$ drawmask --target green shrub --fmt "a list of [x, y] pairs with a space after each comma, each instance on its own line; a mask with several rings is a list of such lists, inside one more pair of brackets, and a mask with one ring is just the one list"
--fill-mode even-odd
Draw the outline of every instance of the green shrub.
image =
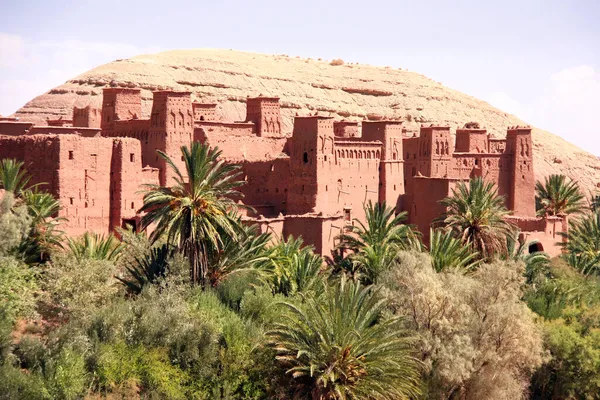
[[69, 254], [62, 253], [55, 255], [47, 267], [44, 287], [48, 294], [50, 302], [55, 306], [70, 314], [82, 316], [91, 314], [93, 308], [107, 304], [118, 294], [119, 288], [114, 277], [116, 267], [113, 262], [103, 260], [85, 259], [80, 260]]
[[114, 389], [122, 389], [133, 385], [137, 386], [143, 394], [150, 396], [154, 393], [158, 398], [183, 399], [187, 398], [183, 384], [187, 378], [184, 372], [170, 363], [166, 350], [149, 348], [139, 345], [133, 345], [129, 346], [122, 342], [114, 344], [101, 346], [97, 372], [99, 381], [99, 388], [104, 391], [110, 391]]
[[36, 295], [38, 290], [36, 270], [32, 268], [12, 257], [0, 257], [0, 306], [2, 317], [12, 321], [19, 317], [27, 317], [34, 314], [36, 302]]
[[0, 400], [40, 400], [53, 399], [53, 397], [46, 388], [43, 379], [39, 375], [35, 374], [24, 373], [17, 368], [10, 365], [0, 366]]

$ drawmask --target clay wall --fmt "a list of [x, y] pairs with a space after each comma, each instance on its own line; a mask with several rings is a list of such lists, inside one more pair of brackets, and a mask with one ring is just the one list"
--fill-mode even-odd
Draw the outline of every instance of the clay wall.
[[73, 127], [73, 121], [71, 120], [62, 119], [62, 117], [58, 119], [47, 119], [47, 125], [53, 127]]
[[67, 126], [34, 126], [29, 130], [28, 134], [33, 135], [77, 135], [85, 137], [101, 137], [101, 130], [97, 128], [65, 127]]
[[13, 121], [0, 121], [0, 135], [17, 136], [25, 134], [33, 127], [34, 123]]
[[[379, 178], [380, 172], [381, 142], [349, 141], [335, 140], [336, 163], [332, 164], [327, 173], [327, 179], [321, 187], [321, 197], [324, 201], [325, 206], [318, 210], [332, 215], [343, 211], [346, 220], [356, 218], [364, 220], [364, 213], [363, 204], [371, 201], [375, 203], [379, 201], [380, 182]], [[320, 177], [319, 182], [324, 179]]]
[[103, 93], [102, 114], [101, 127], [104, 135], [111, 136], [115, 120], [128, 120], [136, 118], [140, 118], [142, 114], [140, 89], [120, 88], [104, 88]]
[[361, 135], [361, 133], [358, 126], [358, 122], [346, 121], [334, 121], [334, 133], [335, 137], [344, 138], [359, 138]]
[[262, 161], [282, 157], [286, 150], [287, 138], [267, 137], [258, 137], [253, 133], [254, 123], [235, 123], [195, 121], [194, 140], [209, 144], [212, 147], [218, 147], [222, 152], [222, 156], [225, 160], [232, 161]]
[[147, 181], [142, 170], [141, 150], [141, 146], [138, 140], [130, 138], [121, 138], [113, 140], [111, 167], [110, 200], [110, 228], [123, 227], [128, 224], [133, 226], [135, 229], [139, 229], [139, 225], [138, 210], [143, 206], [143, 195], [141, 192], [143, 183], [152, 183]]
[[40, 189], [47, 191], [57, 198], [59, 195], [58, 177], [59, 167], [59, 144], [56, 136], [35, 136], [26, 135], [18, 137], [8, 136], [0, 136], [0, 159], [9, 158], [15, 159], [24, 163], [24, 167], [30, 174], [32, 178], [29, 182], [30, 185], [41, 184]]
[[433, 222], [445, 212], [445, 207], [439, 202], [451, 194], [456, 184], [456, 180], [437, 178], [418, 177], [414, 179], [414, 192], [408, 193], [406, 198], [409, 215], [409, 223], [414, 224], [423, 235], [424, 244], [429, 242], [429, 230]]
[[249, 217], [242, 217], [243, 223], [256, 226], [259, 233], [269, 233], [273, 236], [271, 242], [273, 245], [279, 242], [283, 238], [284, 230], [284, 226], [286, 218], [282, 216], [271, 218], [266, 218], [262, 216], [257, 217], [259, 218]]
[[506, 140], [502, 139], [488, 138], [488, 144], [489, 152], [492, 153], [505, 153], [506, 147]]
[[72, 121], [73, 119], [73, 126], [77, 127], [100, 128], [101, 126], [101, 118], [102, 120], [101, 110], [95, 108], [88, 105], [87, 107], [81, 108], [74, 107], [73, 112]]
[[205, 103], [193, 102], [192, 106], [194, 118], [195, 121], [216, 121], [217, 119], [216, 110], [217, 104], [209, 103]]
[[457, 129], [456, 134], [456, 140], [455, 151], [465, 153], [489, 153], [487, 130], [483, 129]]
[[262, 215], [272, 217], [287, 212], [287, 197], [290, 174], [289, 165], [289, 157], [263, 161], [241, 162], [242, 174], [240, 179], [244, 180], [247, 183], [239, 188], [244, 195], [243, 203], [254, 207], [258, 215]]
[[550, 217], [546, 218], [536, 217], [509, 217], [508, 220], [517, 226], [521, 232], [521, 239], [527, 242], [538, 241], [542, 245], [535, 250], [547, 252], [552, 258], [561, 255], [561, 247], [557, 244], [564, 240], [560, 233], [568, 231], [568, 219], [565, 217]]
[[335, 245], [334, 238], [339, 235], [344, 225], [341, 215], [335, 216], [325, 217], [314, 214], [306, 214], [304, 215], [290, 215], [286, 217], [283, 232], [283, 236], [286, 238], [291, 235], [295, 237], [302, 236], [305, 245], [310, 245], [314, 246], [317, 253], [324, 255], [330, 255]]

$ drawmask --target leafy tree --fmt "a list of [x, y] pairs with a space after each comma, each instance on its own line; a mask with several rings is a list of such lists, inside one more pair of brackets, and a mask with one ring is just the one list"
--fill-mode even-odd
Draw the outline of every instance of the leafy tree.
[[567, 181], [567, 177], [563, 175], [551, 175], [546, 177], [544, 183], [540, 182], [536, 182], [536, 197], [538, 201], [538, 215], [543, 216], [565, 215], [582, 212], [584, 208], [584, 197], [577, 183], [571, 180]]
[[430, 248], [429, 252], [433, 267], [438, 273], [447, 270], [454, 270], [468, 272], [477, 268], [481, 261], [478, 258], [478, 253], [474, 251], [469, 247], [463, 245], [461, 241], [453, 236], [452, 232], [440, 229], [430, 229]]
[[600, 213], [592, 213], [584, 215], [580, 218], [569, 221], [569, 229], [567, 233], [561, 233], [562, 237], [567, 241], [560, 243], [567, 252], [565, 258], [569, 264], [585, 274], [597, 274], [600, 267]]
[[385, 274], [379, 279], [385, 287], [384, 293], [391, 301], [391, 308], [395, 315], [406, 318], [409, 328], [416, 329], [418, 340], [415, 346], [426, 368], [423, 373], [427, 398], [462, 399], [490, 399], [523, 398], [531, 375], [543, 363], [542, 337], [534, 322], [533, 315], [521, 300], [524, 280], [522, 262], [497, 261], [492, 264], [481, 264], [475, 273], [465, 275], [461, 270], [449, 270], [444, 273], [436, 273], [432, 266], [430, 258], [424, 253], [404, 252], [399, 255], [397, 266]]
[[397, 318], [381, 318], [386, 302], [370, 288], [343, 278], [333, 287], [326, 286], [321, 296], [307, 296], [304, 304], [283, 303], [291, 311], [268, 332], [271, 344], [277, 352], [277, 359], [292, 378], [292, 384], [296, 396], [309, 396], [315, 399], [390, 399], [414, 397], [419, 393], [418, 364], [411, 355], [411, 340]]
[[440, 202], [447, 207], [447, 211], [440, 221], [448, 227], [464, 245], [469, 246], [483, 257], [488, 259], [497, 253], [506, 251], [506, 245], [505, 238], [512, 235], [513, 226], [504, 219], [509, 213], [504, 204], [504, 199], [497, 194], [497, 190], [492, 182], [485, 182], [481, 177], [470, 180], [468, 185], [462, 182], [458, 183], [456, 188], [451, 190], [453, 194]]
[[181, 171], [165, 153], [158, 151], [160, 157], [164, 159], [173, 173], [174, 186], [146, 185], [147, 190], [144, 199], [144, 204], [140, 211], [146, 213], [142, 220], [142, 225], [145, 230], [152, 224], [156, 224], [150, 240], [154, 241], [166, 234], [168, 243], [173, 244], [190, 260], [191, 268], [190, 275], [193, 282], [209, 283], [209, 268], [208, 257], [209, 249], [223, 249], [223, 235], [237, 238], [236, 220], [233, 213], [239, 206], [233, 199], [242, 195], [237, 189], [243, 182], [237, 179], [240, 173], [237, 165], [228, 164], [219, 159], [221, 152], [217, 149], [211, 150], [209, 146], [194, 141], [189, 149], [186, 145], [181, 148], [186, 171]]
[[105, 236], [96, 233], [86, 232], [83, 236], [77, 239], [68, 239], [68, 245], [71, 252], [78, 260], [87, 259], [113, 261], [115, 261], [119, 258], [120, 254], [124, 247], [122, 243], [112, 235]]

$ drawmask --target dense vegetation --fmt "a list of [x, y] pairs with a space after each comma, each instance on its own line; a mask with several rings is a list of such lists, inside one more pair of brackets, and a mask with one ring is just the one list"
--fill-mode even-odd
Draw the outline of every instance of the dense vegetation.
[[477, 179], [459, 186], [445, 202], [448, 210], [431, 232], [427, 248], [418, 233], [386, 204], [365, 204], [366, 221], [356, 221], [338, 240], [341, 247], [325, 260], [299, 238], [276, 238], [243, 225], [238, 214], [237, 167], [219, 162], [219, 152], [196, 143], [183, 150], [186, 171], [178, 171], [163, 153], [174, 177], [172, 187], [146, 186], [143, 226], [154, 228], [150, 235], [120, 230], [119, 237], [90, 234], [68, 240], [60, 230], [62, 220], [55, 218], [60, 205], [39, 186], [32, 187], [23, 165], [10, 159], [0, 162], [0, 187], [4, 190], [0, 204], [0, 399], [152, 398], [185, 399], [509, 399], [530, 398], [551, 399], [600, 398], [600, 220], [595, 206], [587, 211], [577, 184], [553, 176], [537, 187], [541, 215], [575, 213], [563, 256], [552, 260], [543, 253], [528, 254], [529, 244], [519, 240], [519, 233], [502, 218], [508, 213], [494, 186]]

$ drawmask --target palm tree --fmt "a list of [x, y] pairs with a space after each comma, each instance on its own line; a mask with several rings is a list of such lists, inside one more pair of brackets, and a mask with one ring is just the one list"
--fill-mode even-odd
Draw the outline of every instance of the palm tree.
[[452, 270], [458, 270], [466, 272], [474, 271], [481, 262], [478, 253], [468, 246], [464, 246], [461, 240], [454, 237], [451, 231], [439, 229], [434, 230], [430, 228], [430, 247], [429, 252], [432, 261], [432, 265], [437, 272]]
[[589, 213], [580, 218], [570, 221], [568, 233], [559, 233], [568, 240], [560, 244], [566, 249], [567, 253], [564, 257], [570, 265], [579, 270], [584, 274], [598, 273], [600, 270], [600, 213]]
[[303, 304], [283, 303], [290, 313], [283, 314], [281, 322], [274, 325], [268, 333], [269, 343], [277, 353], [277, 359], [291, 377], [295, 398], [308, 397], [321, 400], [332, 399], [395, 399], [416, 397], [419, 393], [418, 361], [411, 356], [412, 338], [408, 337], [398, 318], [384, 318], [382, 314], [387, 304], [371, 287], [366, 287], [357, 282], [349, 281], [344, 276], [332, 287], [326, 286], [321, 296], [306, 296]]
[[543, 216], [549, 216], [578, 213], [582, 212], [584, 208], [584, 197], [577, 183], [570, 179], [567, 183], [567, 178], [563, 175], [551, 175], [545, 178], [543, 185], [539, 180], [536, 184], [536, 197], [538, 201], [538, 215]]
[[208, 145], [193, 141], [190, 148], [186, 146], [181, 147], [186, 170], [182, 172], [165, 153], [158, 151], [159, 156], [164, 159], [174, 175], [174, 186], [146, 185], [147, 190], [144, 197], [144, 204], [140, 211], [146, 213], [142, 219], [142, 225], [145, 230], [151, 225], [156, 224], [150, 238], [153, 242], [165, 234], [168, 243], [172, 244], [190, 260], [190, 275], [193, 282], [208, 283], [208, 249], [223, 249], [223, 235], [237, 238], [237, 220], [233, 214], [238, 208], [238, 204], [233, 199], [243, 197], [237, 188], [244, 183], [238, 180], [240, 166], [225, 163], [219, 159], [221, 152], [216, 148], [211, 150]]
[[23, 199], [27, 207], [29, 215], [31, 218], [31, 231], [28, 237], [22, 243], [19, 251], [28, 263], [38, 263], [47, 261], [53, 248], [63, 248], [64, 232], [59, 229], [60, 224], [67, 219], [60, 217], [56, 217], [61, 207], [59, 201], [47, 193], [39, 193], [37, 189], [31, 190], [27, 189], [22, 192]]
[[357, 219], [354, 219], [355, 224], [350, 228], [350, 234], [343, 234], [338, 236], [340, 243], [339, 247], [357, 251], [367, 246], [395, 244], [405, 248], [410, 246], [415, 234], [411, 226], [404, 224], [407, 214], [406, 212], [402, 212], [395, 215], [395, 211], [393, 207], [388, 207], [385, 202], [381, 203], [373, 203], [370, 201], [364, 206], [365, 216], [365, 223]]
[[383, 203], [374, 203], [370, 201], [364, 205], [365, 217], [365, 222], [354, 219], [355, 224], [350, 228], [350, 232], [342, 234], [337, 237], [339, 241], [338, 250], [347, 249], [353, 251], [347, 258], [352, 264], [351, 268], [355, 277], [359, 277], [365, 284], [370, 284], [375, 282], [380, 273], [390, 268], [395, 261], [398, 250], [412, 248], [420, 242], [417, 234], [411, 226], [404, 224], [407, 214], [403, 212], [396, 215], [394, 209]]
[[479, 253], [481, 257], [490, 258], [494, 253], [506, 251], [506, 237], [512, 235], [514, 227], [504, 219], [509, 213], [505, 206], [503, 197], [499, 196], [493, 183], [484, 181], [480, 176], [469, 181], [468, 185], [463, 182], [459, 182], [456, 188], [451, 190], [453, 194], [440, 202], [447, 208], [446, 213], [438, 220], [444, 224], [461, 240], [462, 244], [470, 247]]
[[269, 256], [269, 261], [265, 266], [263, 278], [272, 289], [274, 293], [280, 293], [287, 296], [299, 293], [316, 292], [322, 288], [323, 278], [321, 273], [324, 262], [321, 256], [315, 254], [313, 246], [303, 246], [303, 242], [301, 238], [294, 238], [291, 236], [286, 240], [281, 240], [277, 245], [272, 247]]
[[135, 259], [135, 264], [126, 267], [128, 274], [126, 278], [116, 277], [127, 289], [130, 293], [137, 294], [141, 293], [144, 287], [149, 284], [153, 284], [166, 277], [169, 271], [170, 261], [175, 250], [166, 244], [161, 245], [163, 246], [152, 248], [148, 256], [143, 256]]
[[111, 234], [111, 235], [106, 236], [94, 233], [86, 232], [83, 236], [77, 239], [68, 239], [68, 245], [71, 252], [77, 259], [89, 259], [115, 261], [120, 257], [122, 251], [125, 246]]
[[216, 286], [234, 274], [247, 271], [253, 271], [260, 272], [264, 271], [270, 261], [269, 254], [267, 247], [271, 239], [271, 235], [267, 233], [259, 234], [256, 226], [245, 226], [239, 221], [239, 231], [235, 238], [229, 235], [224, 234], [221, 239], [223, 244], [222, 248], [211, 249], [208, 254], [208, 266], [207, 283], [212, 286]]
[[28, 188], [28, 184], [31, 178], [23, 167], [24, 163], [13, 159], [2, 159], [0, 162], [0, 188], [13, 193], [16, 197], [20, 197], [23, 191]]

